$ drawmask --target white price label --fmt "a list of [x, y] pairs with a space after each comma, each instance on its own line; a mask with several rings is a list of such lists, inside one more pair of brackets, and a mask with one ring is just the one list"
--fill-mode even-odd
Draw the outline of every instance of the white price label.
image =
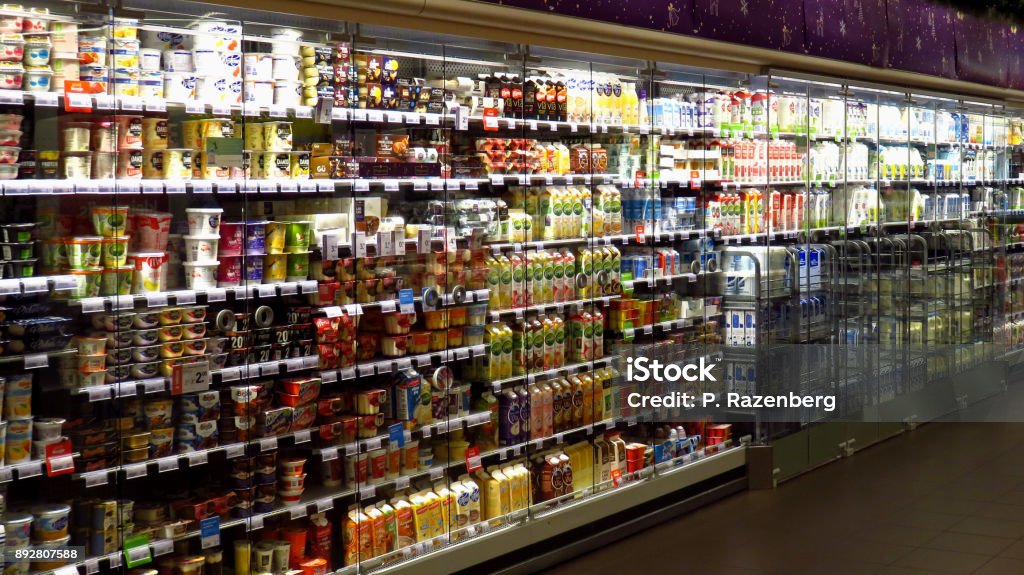
[[342, 308], [339, 306], [328, 306], [321, 309], [328, 318], [335, 318], [343, 316]]
[[366, 233], [360, 231], [353, 234], [352, 244], [353, 248], [353, 256], [357, 258], [367, 258], [366, 243]]
[[294, 432], [293, 440], [295, 444], [299, 444], [306, 443], [311, 441], [311, 430], [301, 430]]
[[54, 92], [35, 93], [35, 100], [36, 106], [45, 107], [56, 107], [58, 104], [58, 94]]
[[308, 516], [307, 506], [303, 504], [292, 506], [293, 507], [288, 508], [290, 518], [294, 520], [295, 519], [299, 519]]
[[354, 379], [356, 376], [356, 371], [354, 367], [347, 367], [349, 368], [344, 368], [339, 371], [339, 378], [343, 380]]
[[399, 476], [395, 481], [395, 490], [402, 490], [408, 488], [410, 484], [410, 478], [407, 476]]
[[26, 354], [24, 357], [24, 368], [27, 369], [47, 368], [49, 364], [49, 357], [47, 353], [38, 353], [36, 354]]
[[384, 115], [382, 111], [376, 110], [366, 110], [366, 120], [370, 122], [384, 122]]
[[196, 303], [196, 292], [192, 290], [183, 290], [170, 293], [175, 297], [176, 304], [181, 305], [191, 305]]
[[48, 283], [48, 279], [44, 277], [39, 277], [35, 278], [26, 278], [21, 281], [23, 293], [35, 293], [48, 291], [49, 288]]
[[368, 439], [363, 442], [366, 447], [367, 451], [371, 451], [380, 448], [382, 443], [382, 437], [376, 437]]
[[157, 557], [173, 552], [173, 540], [167, 539], [154, 541], [149, 544], [152, 550], [152, 556]]
[[538, 130], [538, 122], [534, 120], [528, 121], [529, 129], [534, 131]]
[[439, 479], [443, 476], [444, 469], [439, 467], [435, 467], [430, 469], [430, 477], [431, 481]]
[[300, 180], [298, 183], [298, 189], [300, 193], [314, 193], [318, 191], [317, 182], [309, 180]]
[[[53, 575], [79, 575], [78, 568], [74, 565], [68, 565], [57, 568], [53, 571]], [[98, 571], [98, 564], [97, 569]]]
[[380, 302], [381, 313], [391, 313], [396, 311], [397, 307], [395, 300], [387, 300]]
[[320, 372], [320, 377], [323, 384], [336, 382], [338, 377], [338, 371], [331, 370], [327, 371]]
[[306, 294], [313, 294], [318, 292], [318, 282], [315, 280], [308, 280], [299, 282], [299, 286], [301, 293]]
[[98, 386], [86, 388], [86, 393], [88, 394], [90, 402], [102, 401], [111, 399], [113, 394], [113, 385], [105, 385], [101, 386]]
[[260, 297], [267, 298], [277, 297], [277, 292], [276, 285], [270, 284], [262, 284], [257, 287], [257, 292]]
[[325, 448], [321, 453], [322, 460], [326, 462], [334, 460], [338, 458], [339, 454], [339, 449], [336, 447], [332, 448]]
[[206, 292], [207, 303], [210, 303], [226, 301], [226, 297], [227, 291], [223, 288], [209, 288]]
[[359, 488], [359, 493], [360, 499], [369, 499], [374, 497], [376, 493], [376, 485], [367, 485]]
[[147, 99], [145, 102], [145, 107], [146, 111], [157, 112], [166, 112], [166, 101], [162, 99]]
[[168, 297], [166, 293], [150, 293], [146, 295], [147, 307], [153, 308], [154, 307], [163, 307], [168, 305]]
[[158, 473], [163, 473], [179, 469], [177, 457], [166, 457], [157, 460], [158, 468]]
[[193, 100], [189, 100], [185, 102], [185, 110], [187, 114], [201, 114], [205, 113], [206, 107], [205, 103], [200, 102]]
[[[93, 575], [99, 572], [99, 558], [89, 558], [84, 561], [84, 564], [86, 575]], [[77, 575], [77, 570], [73, 573], [67, 571], [67, 568], [72, 566], [61, 567], [66, 571], [60, 575]]]
[[246, 531], [252, 531], [262, 529], [264, 525], [264, 515], [255, 515], [247, 519], [246, 524]]
[[244, 455], [245, 451], [245, 444], [232, 444], [225, 447], [225, 453], [227, 459], [233, 459]]
[[485, 129], [492, 130], [499, 130], [499, 119], [495, 116], [485, 116], [483, 119], [483, 124]]
[[517, 124], [516, 123], [516, 119], [512, 118], [506, 118], [507, 126], [510, 129], [515, 129]]
[[313, 108], [309, 106], [297, 106], [294, 108], [295, 118], [312, 118]]
[[123, 467], [126, 479], [131, 479], [147, 476], [147, 463], [140, 463], [138, 464], [124, 465]]
[[82, 476], [85, 482], [86, 487], [89, 488], [108, 484], [108, 472], [105, 470], [83, 474]]
[[430, 254], [432, 246], [432, 229], [421, 229], [418, 230], [417, 243], [417, 254]]
[[421, 179], [413, 179], [413, 191], [428, 191], [428, 181]]
[[271, 451], [277, 449], [278, 445], [278, 437], [268, 437], [266, 438], [262, 438], [259, 443], [261, 452], [266, 452]]
[[424, 123], [428, 125], [440, 125], [440, 115], [435, 113], [424, 113]]
[[189, 467], [194, 467], [208, 463], [208, 452], [204, 451], [198, 451], [200, 452], [188, 453], [187, 458]]
[[[93, 103], [93, 99], [91, 95], [87, 94], [72, 93], [68, 93], [64, 96], [68, 99], [68, 107], [79, 108], [91, 108]], [[97, 101], [97, 105], [99, 105], [99, 101]]]

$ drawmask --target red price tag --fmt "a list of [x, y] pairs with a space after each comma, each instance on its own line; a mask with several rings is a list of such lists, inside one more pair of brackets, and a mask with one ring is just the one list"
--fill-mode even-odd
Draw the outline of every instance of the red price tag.
[[616, 468], [611, 471], [612, 484], [616, 487], [621, 484], [621, 474], [620, 470]]
[[641, 244], [645, 242], [645, 225], [635, 225], [635, 235], [637, 243]]
[[65, 102], [65, 110], [68, 112], [92, 112], [91, 97], [94, 94], [101, 94], [106, 92], [103, 84], [98, 82], [80, 81], [75, 80], [64, 82]]
[[473, 446], [465, 450], [467, 471], [471, 473], [482, 468], [482, 462], [479, 447], [477, 446]]
[[484, 131], [499, 131], [498, 112], [496, 108], [485, 108], [483, 114]]
[[73, 453], [71, 441], [67, 439], [63, 441], [46, 446], [45, 450], [47, 473], [49, 477], [71, 473], [74, 471]]

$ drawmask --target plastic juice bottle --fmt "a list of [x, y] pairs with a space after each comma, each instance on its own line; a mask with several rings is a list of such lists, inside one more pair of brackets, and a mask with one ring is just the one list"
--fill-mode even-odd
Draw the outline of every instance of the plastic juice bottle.
[[606, 213], [606, 218], [610, 217], [611, 229], [611, 235], [615, 235], [622, 234], [622, 211], [621, 192], [613, 186], [609, 186], [609, 207]]
[[526, 321], [519, 321], [514, 324], [512, 328], [513, 335], [512, 339], [513, 357], [513, 376], [525, 375], [527, 371], [527, 356], [530, 351], [529, 346]]
[[500, 303], [500, 309], [507, 309], [511, 308], [512, 302], [512, 265], [508, 257], [499, 254], [496, 259], [498, 260], [500, 272], [500, 282], [498, 292], [498, 296]]
[[634, 83], [623, 83], [622, 107], [623, 111], [623, 124], [634, 125], [639, 124], [639, 98]]
[[611, 287], [609, 294], [617, 294], [621, 292], [621, 253], [617, 247], [609, 245], [605, 249], [610, 256], [610, 264], [608, 267], [609, 279], [609, 283]]
[[512, 329], [504, 323], [500, 323], [502, 344], [502, 351], [500, 369], [500, 377], [504, 379], [512, 376], [513, 365], [512, 352], [513, 345], [512, 342]]
[[596, 198], [591, 198], [591, 208], [585, 211], [585, 218], [588, 213], [591, 219], [591, 232], [594, 237], [604, 237], [607, 233], [605, 227], [606, 218], [604, 208], [604, 194], [599, 186]]
[[544, 370], [549, 370], [555, 368], [555, 335], [554, 331], [555, 325], [551, 316], [544, 315], [541, 320], [543, 326], [544, 348], [544, 357], [543, 366]]
[[582, 420], [581, 425], [591, 424], [596, 421], [594, 417], [594, 382], [591, 374], [586, 372], [579, 375], [582, 388]]
[[555, 263], [552, 253], [545, 251], [543, 253], [543, 288], [544, 298], [541, 303], [551, 303], [555, 301]]
[[586, 299], [593, 296], [593, 272], [594, 274], [593, 254], [589, 248], [581, 247], [577, 251], [577, 256], [575, 262], [575, 275], [583, 275], [582, 286], [577, 283], [577, 295], [582, 299]]
[[575, 428], [583, 425], [583, 384], [579, 374], [575, 374], [567, 378], [571, 385], [571, 423], [569, 427]]
[[584, 225], [585, 214], [584, 187], [574, 187], [572, 190], [572, 213], [569, 237], [573, 238], [588, 237], [584, 230], [590, 227]]
[[580, 206], [580, 227], [578, 237], [585, 238], [589, 238], [594, 233], [593, 218], [593, 209], [592, 192], [588, 186], [581, 186], [577, 188], [579, 194]]
[[502, 331], [500, 326], [504, 324], [497, 323], [486, 326], [486, 337], [489, 348], [489, 352], [486, 358], [485, 373], [488, 380], [493, 381], [501, 379], [501, 367], [503, 350]]
[[560, 251], [552, 249], [549, 253], [553, 267], [552, 290], [552, 301], [557, 303], [565, 301], [565, 286], [564, 282], [565, 274], [565, 263]]
[[501, 303], [499, 294], [500, 290], [500, 263], [495, 257], [491, 256], [486, 260], [487, 278], [487, 288], [493, 296], [488, 299], [490, 309], [493, 310], [501, 309]]
[[595, 360], [604, 358], [604, 348], [603, 344], [604, 330], [604, 316], [599, 306], [592, 307], [591, 313], [593, 329], [593, 357]]
[[561, 254], [563, 265], [563, 297], [564, 301], [573, 301], [577, 299], [576, 293], [575, 274], [576, 276], [575, 265], [576, 258], [570, 249], [562, 249]]
[[594, 258], [595, 276], [600, 285], [600, 289], [595, 288], [595, 296], [606, 295], [611, 294], [611, 269], [613, 256], [607, 245], [604, 248], [594, 248], [595, 260]]
[[531, 422], [532, 424], [531, 415], [532, 411], [531, 398], [529, 392], [522, 386], [516, 386], [512, 391], [517, 394], [519, 401], [519, 418], [520, 422], [518, 439], [517, 443], [521, 443], [526, 441], [530, 438]]
[[552, 390], [552, 432], [557, 432], [562, 431], [564, 414], [563, 412], [564, 394], [563, 388], [560, 381], [556, 378], [548, 382]]
[[528, 256], [533, 265], [531, 277], [532, 283], [528, 286], [532, 295], [532, 301], [531, 305], [546, 303], [544, 299], [545, 294], [544, 283], [544, 257], [546, 254], [542, 251], [536, 251], [528, 252]]
[[511, 307], [516, 308], [525, 307], [526, 303], [526, 283], [525, 279], [526, 273], [526, 262], [521, 254], [512, 252], [508, 257], [511, 267], [512, 273], [511, 296]]
[[555, 367], [561, 367], [565, 365], [565, 324], [563, 319], [557, 315], [552, 316], [554, 336], [555, 336], [555, 343], [553, 359]]
[[554, 204], [556, 200], [553, 187], [546, 187], [540, 193], [538, 206], [541, 216], [540, 237], [545, 240], [551, 240], [556, 239], [557, 229], [556, 208]]
[[543, 423], [541, 437], [548, 437], [553, 434], [554, 410], [554, 390], [549, 381], [540, 383], [543, 394], [542, 398], [543, 402], [542, 407]]
[[570, 320], [571, 346], [572, 360], [575, 362], [584, 362], [593, 360], [593, 319], [587, 308], [582, 308], [577, 310]]
[[530, 370], [535, 372], [544, 370], [544, 330], [542, 318], [534, 315], [529, 321], [532, 348]]
[[610, 123], [608, 112], [608, 101], [609, 95], [604, 90], [604, 76], [594, 76], [592, 88], [594, 107], [594, 111], [596, 114], [595, 122], [607, 124]]

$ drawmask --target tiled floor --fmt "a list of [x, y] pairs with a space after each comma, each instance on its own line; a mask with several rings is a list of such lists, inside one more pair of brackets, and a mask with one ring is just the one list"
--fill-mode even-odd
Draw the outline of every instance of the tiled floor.
[[1024, 575], [1024, 424], [938, 423], [923, 427], [784, 484], [774, 491], [748, 491], [545, 571], [546, 575], [651, 573], [653, 568], [669, 568], [670, 573], [822, 575], [920, 575], [937, 574]]

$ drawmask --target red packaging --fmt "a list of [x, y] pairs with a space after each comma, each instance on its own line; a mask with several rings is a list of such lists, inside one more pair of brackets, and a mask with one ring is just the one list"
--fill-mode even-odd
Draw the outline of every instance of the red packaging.
[[317, 407], [315, 403], [310, 403], [302, 406], [295, 407], [293, 411], [292, 422], [292, 430], [295, 431], [312, 427], [316, 419], [316, 409]]
[[336, 317], [334, 318], [314, 318], [313, 322], [316, 329], [316, 338], [318, 343], [338, 343], [340, 324], [340, 318]]
[[332, 550], [332, 530], [331, 525], [325, 513], [317, 513], [309, 516], [310, 524], [307, 540], [308, 552], [310, 557], [317, 558], [322, 558], [328, 562], [327, 567], [329, 571], [331, 569], [330, 562]]

